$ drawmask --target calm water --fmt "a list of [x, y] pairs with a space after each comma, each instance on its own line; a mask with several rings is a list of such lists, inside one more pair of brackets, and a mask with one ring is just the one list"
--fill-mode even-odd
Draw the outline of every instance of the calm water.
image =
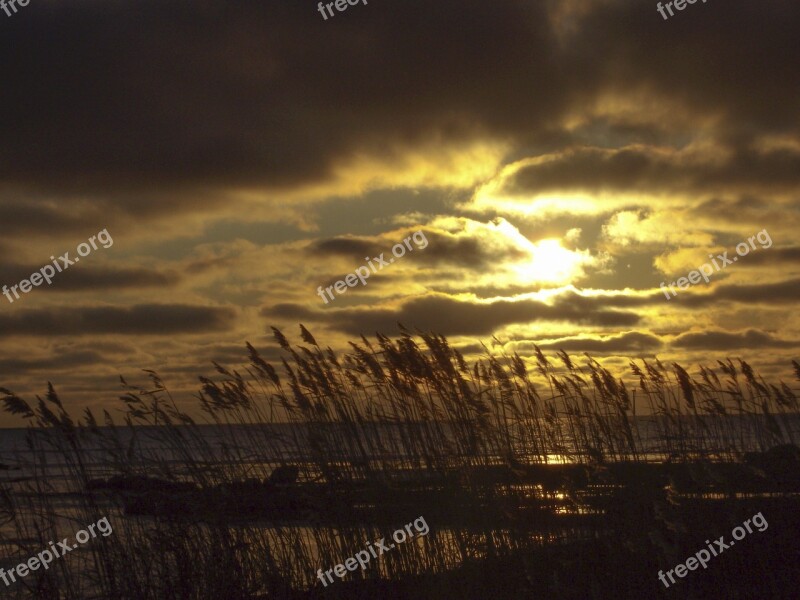
[[[200, 439], [192, 441], [190, 435], [179, 445], [171, 445], [162, 428], [142, 427], [134, 431], [117, 428], [119, 461], [153, 476], [164, 476], [154, 468], [156, 463], [169, 466], [171, 472], [180, 477], [189, 475], [185, 465], [189, 462], [205, 462], [209, 469], [223, 468], [240, 476], [262, 478], [268, 475], [276, 464], [285, 461], [300, 463], [310, 458], [308, 426], [272, 424], [256, 426], [201, 426], [193, 431]], [[78, 494], [80, 488], [70, 476], [69, 466], [61, 452], [44, 446], [38, 452], [41, 480], [45, 481], [53, 508], [62, 516], [63, 521], [59, 526], [64, 535], [81, 527]], [[24, 512], [26, 490], [35, 456], [26, 442], [27, 431], [23, 429], [0, 429], [0, 464], [19, 466], [19, 470], [0, 470], [0, 487], [13, 490]], [[398, 425], [381, 424], [366, 426], [363, 442], [367, 450], [379, 449], [383, 459], [408, 464], [400, 450], [402, 436], [407, 433], [420, 434], [418, 426], [412, 433]], [[633, 420], [635, 437], [645, 459], [663, 458], [670, 443], [659, 433], [664, 422], [652, 417], [638, 417]], [[710, 427], [729, 426], [737, 432], [736, 445], [739, 449], [759, 451], [757, 431], [763, 428], [763, 421], [745, 422], [739, 417], [727, 417], [712, 423]], [[105, 477], [112, 473], [110, 451], [95, 437], [88, 437], [84, 442], [86, 465], [92, 477]], [[342, 425], [327, 425], [323, 428], [329, 444], [326, 455], [332, 461], [360, 458], [358, 453], [348, 449], [348, 432]], [[12, 547], [23, 537], [8, 524], [0, 525], [0, 546]], [[800, 415], [785, 419], [790, 431], [783, 430], [786, 438], [800, 441]], [[317, 552], [312, 531], [299, 526], [299, 533], [313, 553]], [[109, 504], [106, 513], [112, 523], [119, 524], [123, 520], [118, 508]], [[248, 524], [247, 530], [267, 532], [274, 526], [268, 523]], [[683, 437], [684, 444], [691, 445], [698, 441], [690, 434]], [[569, 460], [569, 455], [552, 456], [548, 459], [555, 461]], [[125, 536], [121, 529], [113, 535]], [[458, 563], [454, 555], [453, 566]], [[189, 455], [183, 453], [188, 447]]]
[[[193, 460], [211, 465], [239, 466], [243, 472], [256, 465], [266, 466], [288, 461], [302, 462], [310, 458], [307, 425], [271, 424], [267, 425], [200, 426], [195, 429], [201, 440], [193, 440], [189, 434], [177, 445], [173, 445], [164, 437], [162, 427], [137, 427], [135, 433], [129, 429], [117, 428], [120, 460], [128, 464], [146, 467], [157, 462], [170, 465], [179, 476], [187, 460], [186, 450]], [[370, 455], [379, 455], [389, 461], [407, 459], [402, 450], [401, 439], [404, 433], [418, 436], [420, 426], [385, 424], [366, 425], [363, 446]], [[0, 429], [0, 464], [19, 466], [21, 470], [0, 470], [0, 483], [27, 476], [34, 457], [26, 442], [26, 429]], [[644, 458], [657, 459], [665, 456], [669, 443], [660, 433], [663, 420], [653, 417], [636, 417], [632, 419], [637, 446]], [[53, 489], [61, 492], [76, 491], [68, 481], [64, 454], [41, 444], [40, 458], [45, 464], [42, 473], [47, 476]], [[327, 424], [322, 430], [328, 441], [325, 454], [333, 460], [359, 459], [361, 455], [354, 445], [348, 448], [348, 440], [352, 439], [344, 426]], [[727, 416], [709, 422], [712, 427], [730, 425], [736, 433], [736, 448], [748, 451], [759, 451], [757, 430], [752, 419], [744, 421], [742, 417]], [[93, 477], [107, 477], [110, 453], [100, 445], [97, 438], [87, 437], [83, 443], [86, 465]], [[800, 442], [800, 414], [785, 418], [789, 429], [781, 425], [785, 438]], [[569, 451], [548, 457], [555, 462], [569, 461]], [[695, 440], [690, 430], [683, 441], [688, 447], [693, 447]], [[446, 425], [440, 425], [446, 436], [451, 437]], [[755, 420], [761, 429], [763, 421]], [[524, 449], [519, 449], [521, 456], [525, 455]]]

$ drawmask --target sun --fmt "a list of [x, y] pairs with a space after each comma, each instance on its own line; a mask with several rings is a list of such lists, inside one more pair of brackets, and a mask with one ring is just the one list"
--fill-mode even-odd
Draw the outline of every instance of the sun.
[[520, 276], [529, 281], [558, 284], [565, 284], [569, 283], [582, 272], [582, 266], [585, 258], [581, 253], [568, 250], [562, 246], [558, 239], [545, 239], [532, 244], [530, 249], [532, 256], [530, 261], [516, 266]]
[[517, 284], [535, 284], [568, 285], [585, 274], [584, 268], [598, 263], [588, 250], [571, 250], [563, 247], [559, 238], [547, 238], [534, 242], [520, 232], [514, 225], [502, 218], [498, 218], [492, 224], [493, 228], [504, 235], [516, 250], [522, 251], [523, 257], [512, 261], [504, 265]]

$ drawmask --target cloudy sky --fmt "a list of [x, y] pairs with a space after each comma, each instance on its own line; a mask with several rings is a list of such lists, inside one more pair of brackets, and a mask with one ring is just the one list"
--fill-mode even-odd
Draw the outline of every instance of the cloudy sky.
[[[307, 326], [321, 343], [339, 348], [358, 334], [397, 333], [397, 322], [446, 334], [469, 355], [485, 343], [529, 356], [533, 345], [595, 355], [611, 367], [648, 355], [695, 365], [724, 356], [741, 356], [772, 377], [790, 378], [800, 327], [794, 308], [800, 289], [800, 76], [800, 5], [789, 0], [716, 0], [690, 5], [665, 22], [650, 0], [370, 0], [324, 20], [311, 0], [158, 1], [35, 0], [10, 17], [0, 12], [0, 225], [0, 284], [13, 285], [105, 229], [114, 240], [13, 302], [0, 295], [0, 385], [29, 398], [52, 381], [70, 407], [116, 407], [119, 374], [139, 381], [141, 368], [155, 368], [183, 400], [197, 389], [196, 376], [212, 372], [211, 360], [234, 366], [245, 359], [245, 340], [275, 356], [270, 324], [296, 338], [298, 322]], [[330, 285], [418, 230], [429, 241], [325, 305], [317, 287]], [[766, 229], [770, 248], [756, 241], [747, 256], [667, 300], [659, 284], [672, 282]]]

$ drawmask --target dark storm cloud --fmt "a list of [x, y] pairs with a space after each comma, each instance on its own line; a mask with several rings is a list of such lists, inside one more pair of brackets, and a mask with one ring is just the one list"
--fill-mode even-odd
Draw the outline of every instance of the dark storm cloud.
[[725, 351], [732, 349], [745, 349], [750, 350], [766, 348], [796, 348], [798, 342], [778, 339], [771, 335], [752, 329], [743, 332], [733, 333], [718, 331], [713, 331], [693, 333], [687, 333], [679, 336], [671, 343], [674, 347], [687, 349]]
[[[180, 274], [173, 272], [166, 273], [154, 270], [138, 268], [86, 267], [69, 269], [62, 272], [53, 277], [51, 285], [41, 285], [40, 289], [53, 292], [64, 291], [84, 291], [112, 289], [163, 287], [169, 287], [175, 285], [180, 279]], [[0, 263], [0, 282], [6, 282], [9, 286], [17, 283], [23, 279], [29, 279], [32, 273], [38, 272], [43, 265], [24, 265], [4, 263]]]
[[[800, 58], [800, 46], [796, 42], [796, 34], [800, 20], [800, 5], [782, 0], [767, 0], [757, 3], [746, 0], [732, 0], [724, 3], [696, 5], [666, 22], [658, 15], [655, 4], [624, 0], [613, 0], [609, 2], [596, 2], [576, 27], [570, 51], [593, 67], [586, 75], [601, 86], [603, 82], [638, 90], [644, 89], [679, 103], [674, 108], [676, 121], [696, 113], [719, 119], [722, 130], [728, 139], [749, 139], [752, 135], [766, 131], [796, 134], [800, 123], [800, 80], [795, 75]], [[744, 44], [743, 39], [757, 43], [756, 47]]]
[[105, 364], [107, 357], [97, 351], [85, 351], [73, 352], [63, 355], [56, 355], [45, 358], [30, 359], [16, 358], [0, 358], [0, 376], [12, 377], [24, 372], [45, 370], [50, 371]]
[[206, 273], [215, 269], [233, 269], [239, 261], [239, 257], [234, 254], [229, 256], [216, 256], [206, 257], [190, 261], [184, 268], [185, 272], [193, 275]]
[[[691, 310], [717, 306], [721, 301], [744, 305], [783, 305], [794, 304], [800, 296], [800, 278], [776, 283], [720, 285], [710, 290], [683, 291], [668, 301], [661, 291], [636, 296], [620, 294], [602, 293], [584, 295], [580, 292], [568, 290], [558, 295], [552, 305], [532, 300], [495, 302], [487, 304], [464, 302], [438, 296], [414, 299], [395, 309], [376, 308], [370, 309], [351, 308], [319, 311], [299, 304], [283, 303], [263, 308], [260, 313], [263, 317], [279, 317], [288, 321], [305, 320], [329, 323], [333, 328], [345, 322], [341, 330], [351, 333], [361, 333], [373, 329], [385, 331], [387, 327], [394, 331], [396, 322], [400, 321], [410, 326], [439, 331], [438, 324], [448, 325], [447, 334], [485, 334], [500, 326], [544, 320], [556, 321], [564, 320], [577, 324], [612, 326], [636, 325], [652, 306], [675, 310]], [[617, 343], [641, 341], [641, 350], [647, 349], [645, 338], [636, 338], [632, 335], [621, 341], [604, 337], [607, 348]], [[359, 329], [358, 321], [370, 324], [364, 329]], [[470, 323], [470, 319], [481, 319], [482, 323]], [[581, 343], [585, 338], [574, 338]]]
[[[0, 221], [3, 225], [7, 233], [13, 233], [20, 236], [44, 232], [52, 232], [75, 233], [81, 235], [97, 230], [87, 222], [97, 222], [100, 229], [99, 211], [73, 205], [64, 205], [58, 206], [38, 198], [22, 197], [11, 190], [4, 190], [0, 186], [0, 199], [6, 194], [10, 199], [0, 202]], [[4, 142], [0, 141], [0, 152], [2, 152]], [[0, 129], [4, 126], [0, 123]]]
[[484, 304], [471, 303], [440, 296], [418, 297], [404, 303], [399, 308], [347, 309], [320, 313], [292, 304], [281, 304], [273, 308], [262, 309], [261, 316], [313, 320], [326, 323], [344, 332], [351, 334], [379, 332], [395, 332], [398, 321], [412, 327], [448, 335], [489, 335], [502, 326], [543, 321], [566, 321], [577, 324], [601, 326], [630, 326], [639, 322], [638, 315], [628, 312], [605, 310], [599, 303], [585, 302], [576, 295], [560, 298], [552, 305], [533, 300], [509, 301], [500, 301]]
[[738, 265], [743, 267], [758, 266], [766, 266], [771, 265], [780, 266], [800, 264], [800, 247], [794, 246], [795, 247], [775, 248], [770, 248], [768, 252], [761, 252], [748, 255], [746, 260], [741, 261]]
[[[482, 286], [469, 285], [469, 293], [480, 299], [487, 299], [499, 297], [512, 297], [532, 292], [531, 284], [506, 284], [499, 283]], [[438, 273], [423, 276], [418, 280], [425, 281], [428, 290], [448, 295], [454, 295], [463, 292], [466, 286], [464, 279], [459, 277], [460, 273], [455, 272], [445, 273], [441, 277], [437, 277]]]
[[714, 197], [702, 202], [693, 209], [698, 215], [713, 213], [719, 215], [723, 215], [726, 213], [732, 213], [732, 217], [737, 218], [743, 211], [750, 210], [758, 210], [761, 214], [770, 207], [770, 203], [766, 200], [758, 196], [750, 195], [741, 195], [734, 199]]
[[[397, 322], [450, 335], [488, 335], [499, 327], [512, 324], [522, 324], [538, 321], [567, 321], [576, 325], [619, 326], [631, 326], [641, 321], [640, 313], [616, 309], [647, 309], [652, 306], [683, 310], [712, 307], [723, 301], [745, 304], [794, 304], [800, 293], [800, 279], [778, 283], [751, 285], [722, 285], [707, 293], [683, 292], [669, 302], [661, 291], [639, 296], [603, 293], [587, 296], [575, 291], [567, 290], [556, 297], [552, 306], [535, 300], [503, 301], [481, 304], [457, 300], [441, 296], [429, 296], [408, 301], [397, 308], [338, 308], [331, 310], [318, 310], [294, 303], [282, 303], [262, 308], [261, 317], [285, 319], [288, 323], [302, 320], [325, 323], [346, 333], [357, 334], [374, 331], [395, 331]], [[565, 338], [568, 345], [590, 349], [607, 348], [611, 351], [616, 349], [647, 350], [662, 343], [650, 334], [637, 334], [632, 332], [620, 338], [612, 337], [594, 340], [587, 338]]]
[[259, 313], [262, 317], [276, 317], [291, 320], [309, 320], [320, 321], [324, 320], [324, 315], [312, 309], [307, 308], [306, 306], [292, 303], [282, 303], [272, 306], [262, 308]]
[[[687, 210], [686, 216], [690, 221], [692, 218], [707, 219], [710, 214], [719, 222], [740, 225], [744, 223], [751, 223], [754, 227], [762, 227], [766, 225], [774, 228], [772, 224], [785, 222], [789, 220], [800, 220], [800, 203], [794, 198], [787, 194], [782, 197], [771, 197], [769, 191], [769, 181], [764, 185], [763, 194], [746, 193], [739, 195], [733, 193], [728, 197], [713, 197]], [[729, 233], [726, 241], [723, 236], [716, 241], [721, 244], [735, 244], [742, 240]]]
[[[688, 290], [681, 290], [675, 288], [679, 295], [667, 298], [663, 292], [654, 292], [646, 295], [636, 296], [602, 293], [591, 296], [581, 296], [573, 292], [568, 292], [567, 296], [572, 295], [570, 302], [579, 307], [595, 308], [600, 305], [617, 308], [632, 308], [652, 306], [667, 306], [674, 309], [695, 309], [701, 307], [713, 306], [722, 301], [744, 304], [773, 304], [778, 305], [795, 303], [800, 295], [800, 279], [791, 279], [784, 281], [771, 283], [749, 284], [723, 284], [711, 289], [699, 284]], [[781, 260], [792, 262], [796, 260], [794, 251], [787, 249]], [[753, 253], [752, 257], [759, 256]], [[746, 260], [750, 260], [750, 254]]]
[[413, 255], [415, 259], [421, 262], [431, 264], [447, 263], [474, 270], [482, 270], [493, 265], [510, 261], [520, 260], [529, 257], [527, 253], [506, 243], [501, 246], [497, 245], [498, 240], [490, 237], [482, 238], [448, 235], [433, 231], [426, 231], [425, 236], [429, 243], [423, 252]]
[[[800, 296], [800, 278], [778, 282], [757, 284], [722, 284], [712, 289], [699, 284], [686, 290], [675, 289], [679, 293], [668, 300], [663, 291], [637, 296], [602, 293], [591, 296], [581, 296], [572, 292], [566, 293], [574, 296], [569, 301], [576, 307], [595, 308], [599, 306], [618, 308], [644, 308], [652, 306], [681, 310], [692, 310], [705, 307], [712, 307], [724, 301], [745, 305], [754, 304], [777, 305], [794, 304]], [[794, 252], [789, 249], [779, 260], [791, 262], [796, 260]], [[753, 253], [752, 257], [759, 256]]]
[[[518, 127], [520, 118], [536, 130], [560, 109], [560, 72], [548, 55], [553, 43], [542, 4], [507, 3], [502, 9], [476, 0], [432, 6], [420, 1], [387, 3], [333, 23], [324, 22], [311, 4], [244, 1], [233, 4], [218, 2], [193, 3], [146, 0], [135, 5], [90, 1], [76, 5], [42, 4], [5, 26], [0, 46], [5, 61], [0, 100], [15, 116], [0, 123], [0, 179], [29, 187], [37, 183], [54, 192], [158, 189], [164, 186], [221, 187], [259, 184], [280, 187], [326, 178], [335, 159], [345, 159], [358, 148], [391, 154], [393, 144], [412, 145], [434, 135], [458, 142], [484, 128], [511, 131]], [[530, 94], [545, 82], [554, 93], [541, 96], [533, 110]], [[485, 83], [465, 93], [464, 83], [481, 78]], [[127, 201], [147, 209], [147, 199], [133, 195]], [[449, 35], [426, 35], [447, 30]]]
[[[386, 290], [386, 293], [391, 294], [393, 290], [392, 287], [396, 289], [398, 278], [392, 275], [381, 273], [380, 277], [375, 276], [368, 280], [368, 290], [364, 291], [359, 289], [361, 287], [360, 282], [354, 290], [354, 294], [347, 295], [348, 300], [352, 298], [355, 300], [355, 294], [360, 297], [367, 295], [376, 290]], [[315, 298], [320, 304], [324, 304], [321, 298], [317, 294], [317, 287], [321, 285], [323, 289], [334, 286], [339, 281], [344, 281], [347, 276], [355, 271], [350, 271], [337, 274], [330, 276], [326, 275], [325, 279], [314, 279], [309, 282], [315, 294]], [[341, 297], [335, 293], [335, 289], [330, 291], [334, 294], [334, 298]], [[354, 264], [354, 270], [358, 267], [363, 265]], [[339, 303], [327, 304], [332, 307]], [[346, 288], [345, 294], [351, 289]]]
[[[663, 345], [660, 338], [651, 334], [636, 332], [627, 332], [622, 334], [598, 338], [578, 337], [563, 338], [552, 342], [538, 344], [539, 348], [564, 350], [568, 352], [612, 353], [632, 353], [647, 352], [657, 350]], [[518, 352], [526, 343], [522, 342], [515, 348]], [[531, 345], [530, 350], [534, 350]]]
[[[528, 257], [527, 253], [515, 247], [504, 237], [472, 237], [465, 235], [453, 235], [421, 228], [428, 243], [423, 250], [414, 239], [410, 241], [414, 250], [405, 255], [404, 262], [414, 261], [430, 265], [449, 264], [468, 269], [482, 270], [499, 262], [519, 260]], [[340, 237], [316, 241], [307, 247], [306, 252], [316, 255], [320, 253], [347, 257], [362, 264], [365, 257], [376, 257], [383, 253], [388, 257], [394, 244], [403, 242], [401, 238], [410, 236], [405, 233], [394, 242], [388, 239], [376, 240], [351, 237]]]
[[652, 303], [658, 298], [658, 294], [653, 294], [646, 296], [629, 296], [622, 294], [600, 294], [589, 296], [584, 296], [577, 292], [569, 290], [559, 296], [559, 302], [568, 303], [582, 310], [596, 310], [601, 307], [608, 306], [619, 308], [628, 308], [644, 306]]
[[740, 285], [725, 285], [718, 287], [714, 294], [715, 298], [739, 302], [775, 304], [796, 303], [800, 293], [800, 278], [786, 281], [768, 284]]
[[770, 305], [795, 304], [800, 296], [800, 279], [793, 279], [781, 282], [746, 285], [720, 285], [708, 294], [694, 294], [676, 297], [671, 301], [693, 308], [712, 305], [720, 301], [727, 301], [745, 304], [756, 304], [760, 303]]
[[725, 188], [739, 190], [748, 187], [791, 190], [800, 186], [800, 153], [787, 150], [776, 150], [769, 152], [759, 152], [741, 148], [721, 164], [715, 155], [713, 164], [704, 164], [702, 158], [692, 157], [691, 161], [679, 156], [638, 147], [619, 149], [583, 148], [570, 151], [550, 160], [521, 168], [506, 182], [504, 191], [515, 194], [526, 193], [542, 193], [563, 190], [609, 190], [626, 191], [630, 190], [665, 191], [685, 190], [710, 192]]
[[[560, 120], [581, 105], [590, 106], [603, 94], [645, 89], [680, 103], [681, 117], [715, 114], [725, 137], [744, 141], [763, 131], [797, 132], [800, 80], [794, 75], [800, 52], [796, 39], [800, 5], [776, 0], [729, 0], [725, 4], [694, 7], [665, 24], [652, 5], [631, 1], [587, 1], [578, 16], [569, 16], [570, 33], [556, 31], [547, 10], [565, 10], [562, 2], [388, 0], [326, 23], [311, 3], [241, 1], [236, 3], [143, 0], [135, 5], [89, 0], [75, 4], [44, 2], [3, 23], [0, 52], [4, 56], [0, 100], [7, 116], [0, 123], [0, 189], [10, 189], [83, 198], [123, 215], [170, 214], [222, 201], [219, 190], [251, 186], [286, 187], [328, 179], [335, 164], [359, 154], [389, 158], [431, 140], [452, 144], [487, 137], [555, 149], [572, 139], [561, 130]], [[797, 163], [796, 156], [775, 151], [767, 158], [742, 149], [733, 162], [749, 167], [738, 175], [732, 167], [714, 177], [769, 176], [782, 186], [797, 180], [789, 172]], [[641, 157], [623, 154], [610, 164], [599, 162], [613, 183], [625, 181], [627, 168], [639, 179], [657, 167]], [[34, 229], [38, 221], [32, 212], [20, 225]], [[38, 206], [42, 227], [54, 217]]]
[[59, 335], [120, 334], [162, 335], [202, 333], [212, 331], [224, 331], [232, 328], [236, 314], [234, 310], [222, 307], [211, 307], [174, 304], [142, 304], [129, 307], [76, 307], [45, 309], [25, 309], [9, 314], [0, 315], [0, 335], [47, 336]]
[[339, 237], [328, 239], [318, 240], [312, 243], [306, 248], [306, 252], [313, 255], [319, 254], [341, 256], [357, 260], [361, 260], [365, 257], [371, 257], [375, 256], [380, 252], [378, 244], [369, 240], [354, 238]]

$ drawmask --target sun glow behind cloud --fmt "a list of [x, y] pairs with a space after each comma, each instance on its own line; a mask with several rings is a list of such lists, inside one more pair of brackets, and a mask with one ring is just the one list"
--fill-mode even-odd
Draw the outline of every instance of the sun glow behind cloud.
[[567, 283], [571, 281], [582, 272], [581, 266], [585, 257], [578, 253], [563, 248], [557, 239], [545, 239], [534, 244], [533, 259], [528, 265], [521, 265], [518, 269], [521, 278], [532, 278], [538, 281], [553, 283]]
[[498, 220], [495, 225], [497, 231], [511, 239], [515, 246], [527, 252], [528, 256], [526, 260], [509, 265], [509, 269], [513, 275], [516, 281], [524, 283], [542, 283], [558, 285], [568, 284], [584, 274], [584, 266], [597, 265], [601, 262], [597, 257], [593, 257], [589, 251], [571, 250], [563, 247], [559, 239], [553, 238], [542, 239], [536, 242], [531, 242], [512, 224], [505, 220]]
[[598, 215], [608, 211], [638, 205], [642, 200], [642, 195], [638, 193], [629, 193], [617, 191], [611, 192], [596, 190], [589, 192], [570, 190], [554, 193], [530, 193], [526, 192], [512, 193], [501, 189], [505, 178], [509, 171], [478, 188], [471, 198], [461, 204], [458, 208], [485, 213], [497, 213], [518, 216], [530, 222], [547, 220], [552, 217], [561, 215], [588, 216]]
[[569, 284], [584, 274], [584, 267], [597, 261], [586, 251], [575, 251], [564, 248], [558, 239], [544, 239], [530, 245], [532, 254], [530, 262], [513, 265], [512, 269], [520, 281], [561, 285]]

